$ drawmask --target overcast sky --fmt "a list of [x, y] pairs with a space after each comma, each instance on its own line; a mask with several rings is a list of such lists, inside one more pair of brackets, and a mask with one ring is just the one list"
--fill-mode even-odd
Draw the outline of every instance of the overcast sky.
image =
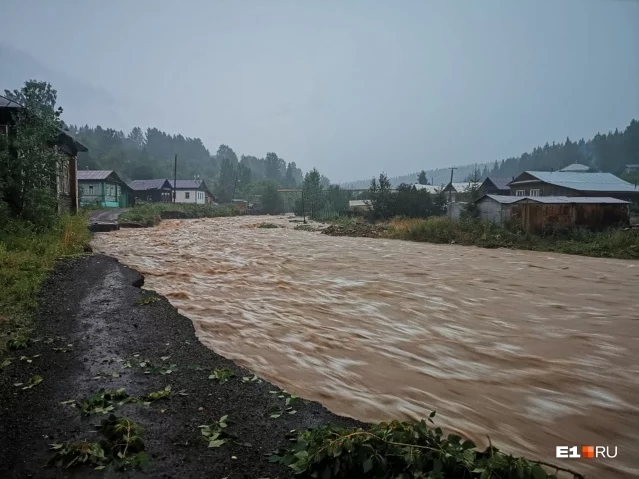
[[[598, 132], [624, 128], [633, 117], [639, 119], [639, 0], [456, 0], [426, 1], [323, 0], [313, 1], [112, 0], [100, 2], [81, 0], [2, 0], [0, 42], [27, 52], [51, 69], [61, 70], [80, 81], [108, 90], [117, 102], [122, 127], [151, 126], [187, 136], [200, 136], [212, 152], [223, 142], [240, 154], [265, 155], [269, 150], [307, 170], [315, 165], [334, 181], [365, 179], [383, 170], [392, 176], [435, 167], [490, 161], [520, 154], [542, 143], [591, 136]], [[100, 123], [107, 120], [99, 111], [88, 111], [65, 120], [74, 123]]]

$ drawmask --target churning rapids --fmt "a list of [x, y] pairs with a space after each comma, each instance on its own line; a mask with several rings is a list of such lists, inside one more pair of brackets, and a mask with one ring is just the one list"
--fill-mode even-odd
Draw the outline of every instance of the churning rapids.
[[[367, 421], [423, 417], [436, 409], [438, 424], [468, 436], [485, 446], [487, 433], [495, 445], [509, 451], [555, 462], [555, 446], [588, 444], [619, 446], [618, 459], [606, 462], [604, 477], [639, 475], [639, 405], [639, 262], [532, 252], [488, 249], [376, 239], [333, 237], [314, 232], [295, 231], [287, 218], [238, 217], [194, 220], [169, 220], [152, 229], [126, 229], [95, 235], [94, 250], [108, 254], [145, 274], [145, 286], [162, 294], [194, 322], [200, 340], [209, 347], [301, 397], [319, 401], [334, 412]], [[275, 230], [250, 227], [264, 220], [284, 226]], [[590, 469], [582, 460], [576, 469]]]

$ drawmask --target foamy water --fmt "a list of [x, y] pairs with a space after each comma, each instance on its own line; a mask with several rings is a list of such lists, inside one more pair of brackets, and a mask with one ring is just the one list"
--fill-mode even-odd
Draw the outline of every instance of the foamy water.
[[[287, 227], [278, 229], [246, 228], [265, 218], [239, 217], [165, 222], [153, 229], [127, 229], [96, 235], [93, 249], [114, 256], [145, 274], [145, 287], [158, 291], [194, 322], [199, 339], [208, 347], [302, 397], [319, 401], [334, 412], [367, 421], [423, 417], [436, 409], [437, 423], [486, 445], [486, 433], [498, 447], [590, 473], [590, 477], [638, 477], [639, 463], [636, 452], [639, 441], [639, 263], [545, 253], [487, 249], [375, 239], [338, 237], [293, 230], [287, 219], [267, 219]], [[555, 445], [619, 445], [618, 459], [606, 461], [555, 460]]]

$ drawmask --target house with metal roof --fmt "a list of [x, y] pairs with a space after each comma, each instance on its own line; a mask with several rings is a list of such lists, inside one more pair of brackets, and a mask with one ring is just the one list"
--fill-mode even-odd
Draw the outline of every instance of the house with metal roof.
[[[88, 151], [87, 147], [78, 141], [67, 131], [59, 129], [58, 135], [49, 146], [55, 148], [67, 158], [67, 161], [62, 162], [52, 181], [55, 186], [58, 198], [58, 202], [60, 211], [68, 211], [73, 212], [77, 211], [78, 205], [77, 160], [77, 156], [78, 152], [84, 152]], [[0, 134], [10, 138], [17, 133], [15, 125], [16, 121], [15, 114], [26, 107], [4, 96], [0, 95]]]
[[145, 202], [172, 203], [172, 186], [168, 179], [164, 178], [162, 179], [134, 180], [127, 185], [131, 188], [134, 201], [134, 203]]
[[512, 196], [564, 196], [573, 197], [577, 196], [588, 197], [610, 197], [630, 201], [639, 201], [639, 188], [610, 173], [576, 172], [559, 171], [555, 172], [525, 171], [509, 183]]
[[629, 202], [612, 197], [542, 196], [485, 195], [476, 202], [479, 213], [480, 219], [492, 222], [502, 226], [509, 226], [529, 232], [541, 233], [549, 229], [562, 229], [576, 228], [601, 229], [621, 225], [627, 225], [629, 221]]
[[491, 177], [489, 176], [481, 183], [480, 188], [481, 193], [487, 195], [504, 195], [506, 196], [510, 195], [510, 189], [509, 185], [513, 178], [511, 177]]
[[78, 179], [79, 201], [81, 206], [86, 206], [95, 205], [105, 207], [127, 207], [132, 206], [133, 202], [132, 190], [120, 177], [114, 170], [78, 170]]
[[204, 180], [198, 179], [191, 180], [170, 180], [170, 184], [174, 187], [176, 203], [183, 203], [206, 204], [215, 202], [215, 197], [208, 188]]
[[591, 172], [592, 168], [586, 165], [578, 163], [574, 163], [560, 169], [559, 171], [564, 172]]

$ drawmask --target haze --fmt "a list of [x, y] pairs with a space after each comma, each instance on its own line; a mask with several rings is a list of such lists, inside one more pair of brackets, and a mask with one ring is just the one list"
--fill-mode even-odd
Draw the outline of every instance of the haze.
[[383, 170], [392, 176], [447, 165], [488, 162], [519, 154], [545, 142], [579, 138], [625, 127], [639, 111], [639, 2], [595, 0], [529, 1], [401, 1], [323, 1], [319, 2], [267, 1], [218, 2], [199, 0], [178, 2], [165, 0], [90, 2], [75, 0], [40, 1], [4, 0], [0, 43], [23, 51], [51, 70], [104, 93], [113, 103], [105, 108], [71, 100], [77, 88], [56, 84], [67, 122], [124, 128], [153, 126], [187, 136], [199, 136], [213, 153], [224, 142], [241, 154], [263, 156], [269, 150], [307, 170], [316, 166], [334, 182], [369, 178]]

